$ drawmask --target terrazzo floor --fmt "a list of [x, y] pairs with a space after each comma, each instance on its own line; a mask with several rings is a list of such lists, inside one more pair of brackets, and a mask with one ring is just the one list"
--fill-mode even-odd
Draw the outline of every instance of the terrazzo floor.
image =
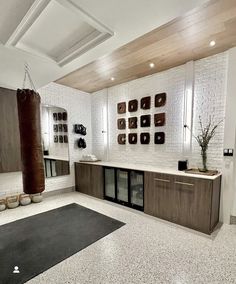
[[126, 225], [74, 255], [27, 282], [27, 284], [79, 284], [90, 283], [95, 284], [128, 283], [173, 283], [178, 284], [193, 283], [236, 283], [236, 226], [223, 224], [211, 237], [149, 216], [141, 212], [126, 208], [109, 202], [96, 199], [79, 193], [73, 192], [46, 198], [42, 203], [27, 206], [1, 212], [0, 225], [19, 219], [75, 202], [111, 217], [126, 223]]

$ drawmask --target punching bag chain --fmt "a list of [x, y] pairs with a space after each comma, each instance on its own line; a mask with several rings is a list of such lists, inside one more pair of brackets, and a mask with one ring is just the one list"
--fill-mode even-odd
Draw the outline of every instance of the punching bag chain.
[[24, 66], [25, 73], [24, 74], [23, 85], [23, 89], [25, 89], [26, 81], [28, 77], [28, 80], [31, 86], [31, 90], [32, 88], [35, 92], [36, 90], [36, 89], [31, 77], [30, 73], [30, 69], [28, 63], [26, 62]]

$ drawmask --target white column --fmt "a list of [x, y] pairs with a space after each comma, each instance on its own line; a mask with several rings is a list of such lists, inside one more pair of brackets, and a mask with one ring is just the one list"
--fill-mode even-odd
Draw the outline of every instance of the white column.
[[108, 134], [109, 129], [108, 106], [108, 89], [105, 89], [105, 98], [104, 103], [102, 109], [102, 124], [103, 122], [102, 131], [103, 136], [104, 150], [104, 160], [107, 161], [109, 160], [109, 132]]

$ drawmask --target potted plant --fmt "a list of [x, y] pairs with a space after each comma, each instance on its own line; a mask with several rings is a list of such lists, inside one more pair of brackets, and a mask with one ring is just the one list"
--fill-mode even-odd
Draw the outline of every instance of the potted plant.
[[213, 137], [215, 136], [217, 127], [224, 121], [222, 120], [215, 124], [212, 120], [211, 115], [209, 118], [209, 122], [204, 127], [202, 121], [201, 116], [199, 116], [200, 131], [201, 132], [197, 135], [192, 134], [195, 139], [199, 145], [201, 149], [202, 162], [202, 166], [204, 166], [198, 170], [201, 172], [206, 172], [208, 171], [207, 164], [207, 152], [209, 144]]

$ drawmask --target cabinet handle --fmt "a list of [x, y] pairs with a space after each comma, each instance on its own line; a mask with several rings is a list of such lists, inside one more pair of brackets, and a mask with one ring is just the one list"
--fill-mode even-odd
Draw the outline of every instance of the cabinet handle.
[[182, 182], [175, 181], [175, 184], [185, 185], [190, 186], [194, 186], [194, 184]]
[[155, 181], [160, 181], [168, 183], [170, 182], [170, 180], [164, 179], [154, 178]]

